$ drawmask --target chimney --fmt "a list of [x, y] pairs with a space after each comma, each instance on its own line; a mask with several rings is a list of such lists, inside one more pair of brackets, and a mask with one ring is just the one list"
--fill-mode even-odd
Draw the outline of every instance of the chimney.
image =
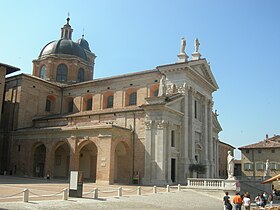
[[268, 139], [268, 134], [266, 134], [266, 139]]

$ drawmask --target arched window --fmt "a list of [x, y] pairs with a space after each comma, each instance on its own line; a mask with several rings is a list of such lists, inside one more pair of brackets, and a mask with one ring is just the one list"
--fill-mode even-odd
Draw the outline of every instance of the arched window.
[[129, 97], [129, 106], [134, 105], [138, 104], [137, 103], [137, 92], [134, 92], [130, 94]]
[[153, 96], [158, 96], [159, 90], [160, 89], [156, 89], [153, 93]]
[[86, 102], [86, 109], [87, 111], [92, 110], [92, 98], [89, 98]]
[[56, 81], [64, 82], [67, 81], [67, 66], [64, 64], [59, 64], [57, 68]]
[[72, 113], [73, 111], [74, 104], [73, 99], [72, 97], [70, 100], [69, 98], [68, 105], [68, 113]]
[[40, 70], [40, 78], [45, 79], [46, 79], [46, 67], [47, 66], [43, 65]]
[[50, 112], [51, 110], [51, 100], [47, 98], [46, 101], [46, 106], [45, 111], [46, 111]]
[[112, 96], [108, 96], [107, 101], [107, 108], [113, 108], [113, 96], [111, 95]]
[[82, 68], [80, 68], [78, 72], [78, 75], [77, 82], [83, 82], [84, 80], [84, 69]]

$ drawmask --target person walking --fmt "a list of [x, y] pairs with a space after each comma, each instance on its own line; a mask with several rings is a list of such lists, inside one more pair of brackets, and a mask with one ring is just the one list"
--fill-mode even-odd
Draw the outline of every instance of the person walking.
[[271, 192], [268, 197], [268, 202], [270, 206], [271, 208], [273, 204], [273, 194]]
[[241, 194], [237, 192], [233, 198], [233, 202], [234, 204], [235, 210], [241, 210], [242, 203], [242, 199], [240, 195]]
[[232, 210], [232, 206], [230, 202], [230, 197], [227, 195], [230, 193], [226, 192], [225, 191], [225, 195], [223, 199], [224, 203], [224, 210]]
[[243, 200], [243, 204], [245, 208], [245, 210], [250, 210], [251, 203], [249, 194], [245, 193]]

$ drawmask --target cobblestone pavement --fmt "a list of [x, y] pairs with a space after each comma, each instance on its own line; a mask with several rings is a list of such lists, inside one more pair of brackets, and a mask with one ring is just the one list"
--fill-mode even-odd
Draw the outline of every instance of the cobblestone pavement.
[[[13, 199], [9, 198], [4, 199], [5, 196], [20, 192], [25, 188], [27, 188], [41, 195], [46, 195], [58, 193], [61, 190], [68, 187], [68, 183], [64, 182], [49, 181], [43, 180], [19, 178], [15, 177], [8, 177], [0, 176], [0, 209], [18, 209], [22, 210], [29, 209], [38, 209], [42, 210], [47, 209], [57, 209], [61, 210], [68, 209], [82, 210], [91, 209], [178, 209], [195, 210], [197, 209], [222, 210], [223, 208], [222, 198], [220, 198], [219, 194], [207, 194], [203, 192], [185, 189], [179, 192], [175, 189], [171, 189], [171, 193], [166, 193], [164, 188], [159, 188], [157, 194], [152, 194], [152, 187], [146, 187], [142, 189], [147, 193], [137, 197], [135, 190], [137, 186], [123, 186], [123, 188], [127, 190], [123, 192], [123, 197], [116, 197], [117, 193], [115, 191], [111, 194], [101, 195], [98, 200], [93, 199], [91, 193], [85, 198], [71, 198], [67, 201], [62, 201], [62, 195], [52, 197], [51, 200], [41, 200], [44, 198], [36, 199], [36, 196], [30, 197], [30, 202], [26, 203], [22, 202], [22, 195], [16, 195], [19, 197]], [[113, 189], [117, 189], [119, 187], [115, 185], [111, 186], [97, 185], [90, 183], [84, 183], [84, 192], [90, 192], [95, 187], [108, 191]], [[48, 197], [43, 199], [49, 199]]]

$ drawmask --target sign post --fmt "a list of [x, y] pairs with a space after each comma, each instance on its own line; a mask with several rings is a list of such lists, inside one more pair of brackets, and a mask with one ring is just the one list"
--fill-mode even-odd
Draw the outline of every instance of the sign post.
[[70, 175], [69, 192], [69, 197], [75, 197], [82, 198], [83, 188], [83, 172], [81, 171], [71, 171]]

